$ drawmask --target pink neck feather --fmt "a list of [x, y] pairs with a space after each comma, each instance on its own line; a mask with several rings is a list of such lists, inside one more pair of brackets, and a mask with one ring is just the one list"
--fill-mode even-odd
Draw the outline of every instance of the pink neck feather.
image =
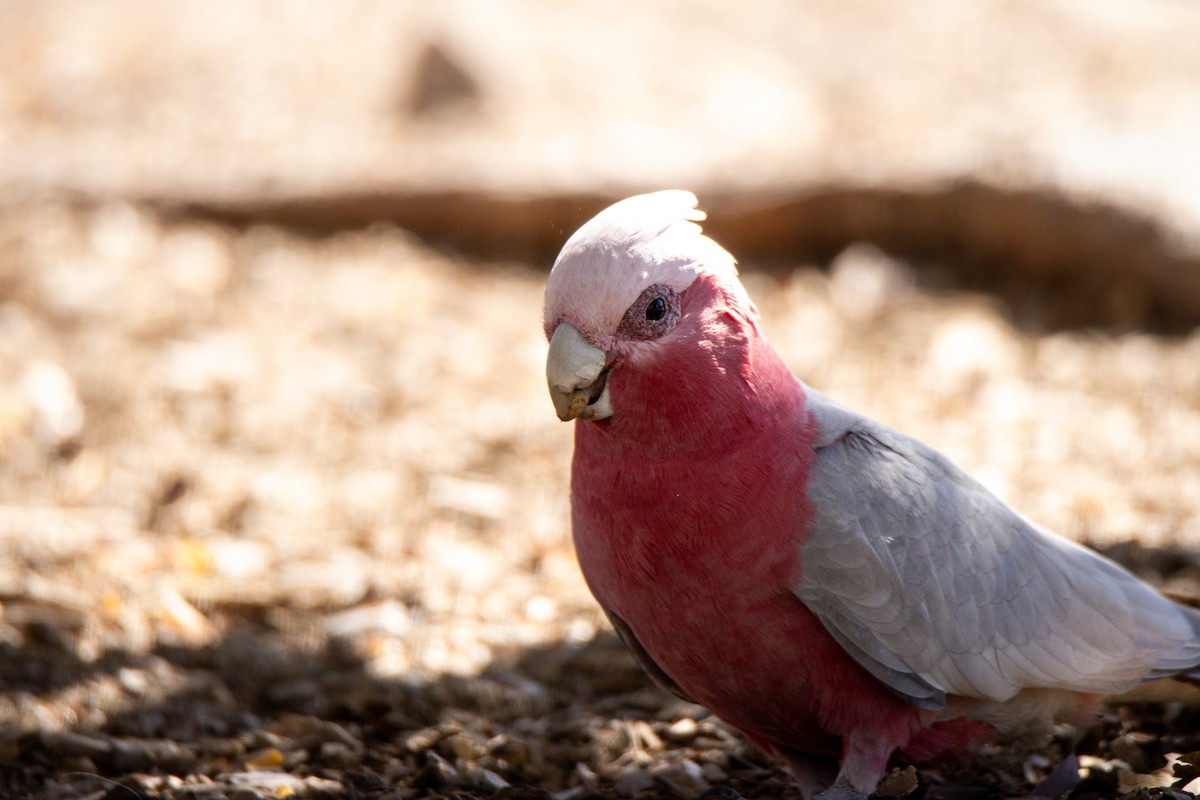
[[631, 448], [650, 457], [665, 458], [703, 451], [717, 453], [739, 446], [766, 428], [774, 427], [780, 417], [798, 418], [805, 398], [801, 386], [757, 328], [754, 311], [737, 303], [744, 293], [728, 291], [713, 275], [700, 275], [682, 295], [683, 316], [678, 327], [661, 342], [661, 351], [654, 358], [615, 359], [609, 385], [617, 415], [599, 423], [577, 422], [577, 446], [588, 448]]

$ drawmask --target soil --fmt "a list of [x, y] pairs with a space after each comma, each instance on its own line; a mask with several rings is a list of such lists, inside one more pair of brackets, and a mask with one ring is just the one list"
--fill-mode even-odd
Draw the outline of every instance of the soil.
[[[162, 217], [119, 201], [88, 206], [48, 200], [5, 208], [0, 218], [0, 347], [1, 535], [6, 555], [0, 577], [0, 786], [11, 797], [554, 797], [697, 796], [712, 784], [731, 784], [749, 798], [795, 796], [783, 772], [714, 718], [651, 685], [626, 655], [586, 592], [570, 547], [567, 490], [571, 431], [555, 419], [543, 385], [540, 295], [546, 264], [463, 261], [385, 225], [317, 239], [265, 226], [238, 228]], [[860, 244], [828, 264], [743, 272], [773, 341], [810, 384], [939, 446], [1029, 515], [1074, 538], [1092, 542], [1179, 596], [1199, 598], [1200, 337], [1080, 331], [1023, 331], [998, 299], [939, 286], [927, 273]], [[1072, 751], [1087, 775], [1075, 798], [1174, 783], [1166, 754], [1200, 751], [1200, 714], [1194, 706], [1113, 707], [1095, 728], [1061, 730], [1037, 758], [999, 749], [989, 758], [918, 776], [925, 797], [1020, 796]]]
[[[275, 0], [0, 2], [0, 686], [0, 797], [105, 800], [209, 798], [692, 798], [723, 784], [752, 799], [798, 797], [784, 771], [707, 713], [654, 687], [625, 653], [585, 588], [571, 549], [567, 491], [572, 431], [555, 418], [544, 384], [541, 292], [551, 257], [573, 227], [615, 196], [671, 184], [698, 189], [716, 235], [737, 254], [769, 338], [809, 385], [936, 446], [1035, 521], [1102, 550], [1183, 601], [1200, 600], [1200, 213], [1197, 199], [1196, 6], [1172, 0], [1026, 4], [907, 0], [886, 5], [768, 0], [751, 13], [725, 2], [571, 5], [548, 1], [296, 5]], [[890, 777], [881, 792], [944, 800], [999, 797], [1182, 798], [1200, 789], [1200, 709], [1174, 703], [1110, 707], [1091, 727], [1061, 727], [1041, 748], [997, 748], [969, 761]]]

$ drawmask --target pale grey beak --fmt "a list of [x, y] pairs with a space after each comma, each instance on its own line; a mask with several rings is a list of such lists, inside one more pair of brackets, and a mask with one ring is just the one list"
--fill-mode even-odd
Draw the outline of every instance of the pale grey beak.
[[572, 324], [564, 322], [558, 325], [551, 337], [546, 367], [547, 383], [556, 412], [561, 420], [568, 421], [577, 418], [593, 420], [603, 419], [613, 415], [607, 385], [607, 357], [603, 351], [589, 343]]

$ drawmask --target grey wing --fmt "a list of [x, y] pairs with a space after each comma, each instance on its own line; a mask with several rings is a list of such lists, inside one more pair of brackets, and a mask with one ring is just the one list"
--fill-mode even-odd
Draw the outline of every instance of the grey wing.
[[1143, 680], [1185, 670], [1200, 664], [1200, 624], [1184, 610], [1099, 554], [1047, 532], [1019, 515], [938, 453], [911, 438], [859, 416], [809, 390], [811, 416], [821, 433], [809, 489], [813, 512], [803, 549], [804, 571], [795, 592], [858, 663], [899, 694], [922, 708], [940, 709], [947, 694], [1003, 701], [1025, 688], [1056, 688], [1107, 694], [1122, 691]]

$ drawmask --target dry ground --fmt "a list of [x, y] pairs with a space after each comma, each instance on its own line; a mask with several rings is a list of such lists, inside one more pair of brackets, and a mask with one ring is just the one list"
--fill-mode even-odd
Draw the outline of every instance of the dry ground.
[[[695, 795], [711, 782], [731, 781], [749, 796], [787, 796], [783, 775], [711, 718], [648, 685], [622, 652], [586, 594], [569, 546], [566, 487], [571, 432], [554, 418], [543, 385], [539, 300], [546, 264], [467, 263], [428, 249], [400, 230], [380, 227], [317, 239], [265, 227], [233, 229], [195, 221], [169, 221], [121, 202], [81, 206], [45, 200], [4, 208], [0, 227], [0, 440], [4, 455], [0, 495], [0, 650], [0, 781], [14, 797], [486, 796]], [[1200, 597], [1200, 337], [1067, 330], [1038, 334], [1013, 327], [1009, 309], [993, 298], [956, 291], [937, 276], [860, 245], [846, 250], [827, 271], [805, 264], [766, 273], [747, 264], [746, 281], [765, 314], [768, 335], [809, 383], [942, 448], [1028, 514], [1074, 538], [1100, 544], [1181, 596]], [[1118, 711], [1075, 744], [1101, 797], [1138, 784], [1170, 784], [1163, 754], [1200, 751], [1200, 719], [1192, 709]], [[999, 756], [994, 764], [923, 777], [925, 787], [968, 784], [1019, 795], [1046, 764], [1016, 769]], [[1074, 743], [1066, 730], [1048, 753], [1055, 760]]]
[[[785, 775], [714, 720], [652, 687], [624, 654], [587, 594], [570, 549], [566, 490], [571, 430], [554, 418], [542, 381], [541, 287], [553, 249], [586, 214], [576, 202], [672, 184], [740, 198], [797, 200], [792, 217], [766, 213], [775, 235], [745, 230], [738, 245], [774, 248], [770, 266], [746, 255], [746, 279], [776, 346], [811, 385], [937, 445], [1035, 520], [1109, 551], [1173, 593], [1200, 598], [1200, 332], [1200, 195], [1197, 6], [1184, 0], [809, 2], [716, 2], [583, 3], [359, 0], [352, 3], [0, 0], [0, 797], [135, 798], [695, 797], [708, 784], [728, 781], [749, 797], [791, 797]], [[1021, 796], [1070, 750], [1088, 775], [1076, 798], [1160, 795], [1174, 779], [1167, 754], [1200, 751], [1196, 708], [1115, 709], [1092, 731], [1060, 731], [1040, 760], [1008, 753], [919, 777], [925, 797]], [[266, 208], [295, 201], [325, 231], [321, 238], [261, 224]], [[379, 218], [472, 247], [470, 259], [431, 247]], [[850, 245], [860, 237], [930, 259], [919, 264]], [[962, 291], [964, 266], [992, 290], [995, 296]]]

